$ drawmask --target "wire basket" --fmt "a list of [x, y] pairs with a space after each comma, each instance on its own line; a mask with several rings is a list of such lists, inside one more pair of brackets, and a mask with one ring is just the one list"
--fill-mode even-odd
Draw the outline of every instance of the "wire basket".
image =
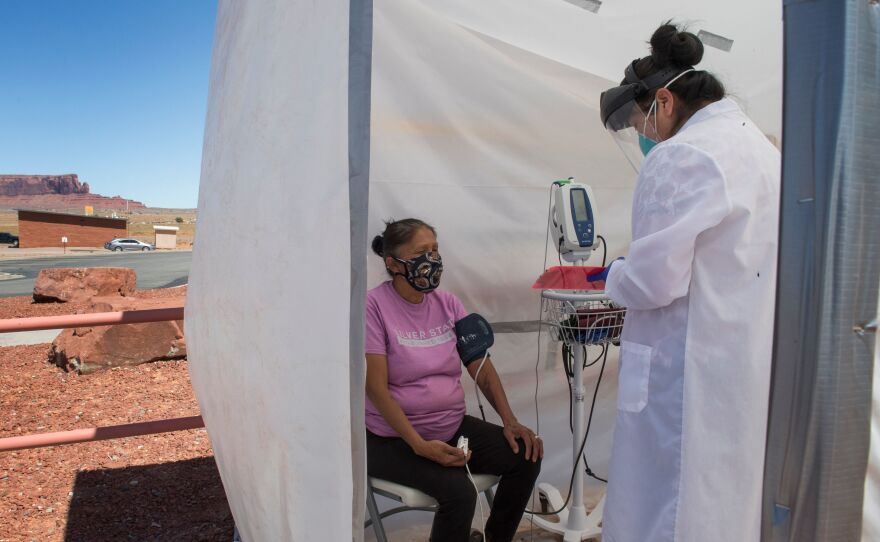
[[619, 345], [620, 337], [623, 327], [626, 309], [614, 306], [610, 300], [602, 296], [578, 294], [561, 294], [551, 291], [545, 291], [542, 301], [542, 323], [550, 327], [553, 338], [568, 345], [601, 345], [609, 343]]

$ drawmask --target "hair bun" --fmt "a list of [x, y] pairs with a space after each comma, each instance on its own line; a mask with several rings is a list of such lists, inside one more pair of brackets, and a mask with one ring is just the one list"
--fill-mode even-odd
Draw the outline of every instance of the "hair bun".
[[679, 30], [677, 26], [667, 22], [659, 27], [650, 38], [651, 56], [655, 66], [662, 67], [670, 66], [677, 67], [683, 67], [696, 65], [701, 61], [704, 51], [703, 45], [699, 38], [692, 33]]
[[373, 252], [380, 256], [384, 256], [384, 239], [382, 235], [376, 235], [373, 239], [371, 244], [371, 248]]

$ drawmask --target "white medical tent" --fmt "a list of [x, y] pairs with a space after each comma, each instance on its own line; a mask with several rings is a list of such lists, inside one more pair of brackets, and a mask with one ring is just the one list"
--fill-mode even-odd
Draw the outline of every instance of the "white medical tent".
[[[199, 200], [199, 221], [186, 310], [192, 378], [235, 520], [244, 541], [357, 540], [364, 538], [363, 301], [365, 290], [385, 279], [382, 263], [366, 249], [387, 218], [420, 217], [436, 227], [446, 268], [442, 285], [492, 322], [497, 335], [492, 355], [520, 421], [540, 430], [547, 447], [540, 479], [566, 490], [571, 468], [567, 383], [558, 358], [558, 345], [539, 332], [539, 294], [530, 286], [544, 268], [549, 187], [553, 180], [570, 177], [593, 186], [599, 233], [606, 237], [608, 259], [627, 253], [634, 172], [598, 121], [599, 92], [618, 83], [627, 63], [648, 53], [647, 39], [660, 23], [670, 18], [702, 36], [707, 46], [702, 68], [713, 71], [762, 130], [776, 143], [782, 142], [783, 4], [764, 0], [732, 2], [625, 0], [354, 0], [347, 2], [309, 2], [302, 0], [221, 0], [217, 18]], [[616, 353], [613, 349], [598, 395], [586, 452], [591, 470], [607, 474], [616, 398]], [[416, 512], [385, 520], [390, 534], [412, 522], [430, 521]], [[254, 232], [253, 241], [227, 253], [227, 240], [244, 226]], [[877, 19], [876, 4], [851, 1], [845, 10], [861, 9]], [[601, 481], [587, 484], [588, 503], [604, 491]], [[587, 390], [592, 390], [598, 375], [595, 367], [585, 372]], [[775, 489], [767, 495], [768, 510], [773, 510]], [[466, 394], [472, 402], [472, 383], [464, 379]], [[600, 264], [601, 248], [588, 264]]]

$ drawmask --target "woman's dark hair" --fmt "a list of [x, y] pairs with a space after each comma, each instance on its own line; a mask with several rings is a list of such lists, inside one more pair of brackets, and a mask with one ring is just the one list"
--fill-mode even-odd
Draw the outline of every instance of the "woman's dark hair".
[[[681, 30], [668, 20], [656, 30], [650, 39], [651, 55], [637, 61], [634, 68], [637, 76], [642, 79], [660, 71], [672, 67], [682, 71], [699, 63], [703, 57], [704, 47], [700, 39], [693, 33]], [[686, 114], [691, 114], [707, 103], [718, 101], [726, 96], [724, 86], [714, 75], [705, 71], [692, 71], [682, 76], [668, 87], [683, 103]], [[653, 89], [640, 101], [640, 105], [646, 106], [652, 102], [657, 89]]]
[[427, 228], [436, 235], [435, 229], [430, 225], [418, 219], [412, 218], [408, 218], [396, 221], [392, 219], [385, 222], [386, 226], [382, 234], [375, 236], [372, 241], [371, 245], [372, 251], [381, 257], [390, 256], [397, 256], [399, 248], [408, 243], [421, 228]]

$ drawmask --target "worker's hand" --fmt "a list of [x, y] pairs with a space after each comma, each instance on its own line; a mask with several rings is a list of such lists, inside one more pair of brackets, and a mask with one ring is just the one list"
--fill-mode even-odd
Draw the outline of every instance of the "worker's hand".
[[619, 257], [611, 262], [608, 266], [602, 268], [598, 271], [591, 274], [587, 275], [587, 280], [591, 282], [602, 281], [606, 281], [609, 272], [612, 266], [617, 262], [626, 259], [623, 257]]
[[544, 455], [543, 442], [532, 430], [516, 421], [505, 423], [503, 433], [514, 453], [519, 453], [519, 445], [516, 439], [522, 439], [525, 449], [525, 458], [533, 462], [537, 462]]
[[414, 450], [417, 455], [424, 457], [446, 467], [460, 467], [465, 465], [466, 461], [470, 459], [471, 453], [470, 450], [465, 458], [464, 451], [439, 440], [425, 441]]

